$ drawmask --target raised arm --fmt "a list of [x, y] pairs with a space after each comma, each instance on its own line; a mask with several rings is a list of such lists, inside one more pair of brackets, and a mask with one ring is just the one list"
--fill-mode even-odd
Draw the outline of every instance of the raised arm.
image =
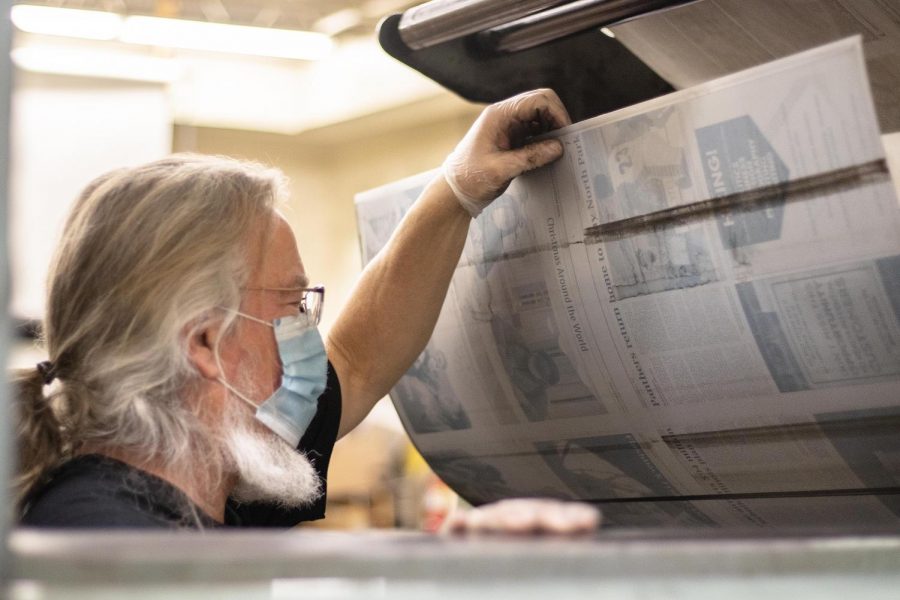
[[471, 219], [505, 190], [514, 177], [555, 160], [563, 153], [559, 141], [549, 140], [524, 145], [529, 137], [567, 125], [571, 121], [554, 91], [544, 89], [525, 93], [486, 108], [444, 164], [443, 174], [431, 181], [402, 221], [386, 246], [367, 266], [329, 335], [325, 346], [341, 382], [343, 402], [340, 436], [353, 429], [368, 413], [376, 402], [386, 394], [422, 351], [433, 331], [454, 270], [463, 248]]

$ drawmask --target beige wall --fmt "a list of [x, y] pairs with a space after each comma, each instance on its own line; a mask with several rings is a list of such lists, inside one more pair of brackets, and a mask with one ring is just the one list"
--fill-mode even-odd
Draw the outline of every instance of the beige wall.
[[480, 109], [449, 97], [440, 101], [405, 107], [344, 124], [295, 136], [217, 129], [177, 127], [174, 138], [174, 150], [227, 155], [260, 161], [279, 167], [291, 179], [291, 199], [286, 213], [297, 235], [302, 258], [312, 281], [325, 284], [327, 291], [323, 326], [326, 330], [346, 300], [361, 269], [360, 255], [353, 197], [358, 192], [436, 167], [464, 134]]

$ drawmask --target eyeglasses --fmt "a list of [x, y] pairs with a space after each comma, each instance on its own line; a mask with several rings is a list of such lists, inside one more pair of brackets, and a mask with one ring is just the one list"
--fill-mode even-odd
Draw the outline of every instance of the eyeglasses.
[[308, 288], [271, 288], [261, 287], [251, 288], [247, 287], [242, 289], [250, 291], [285, 292], [302, 293], [301, 297], [297, 307], [300, 313], [308, 314], [308, 318], [316, 325], [320, 323], [324, 302], [325, 287], [320, 285]]
[[321, 319], [323, 309], [325, 288], [324, 286], [315, 286], [311, 288], [304, 288], [298, 307], [301, 313], [307, 313], [310, 319], [314, 324], [318, 325]]

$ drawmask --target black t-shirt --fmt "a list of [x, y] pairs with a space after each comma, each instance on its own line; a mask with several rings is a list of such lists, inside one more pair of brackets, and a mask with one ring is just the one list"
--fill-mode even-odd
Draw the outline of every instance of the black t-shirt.
[[[223, 526], [190, 501], [181, 490], [162, 479], [118, 460], [96, 454], [77, 456], [54, 470], [28, 493], [20, 523], [24, 526], [61, 528], [210, 528]], [[301, 508], [284, 508], [274, 504], [260, 502], [239, 504], [229, 500], [225, 512], [225, 526], [262, 527], [290, 527], [302, 521], [319, 519], [325, 517], [325, 498], [327, 470], [333, 446], [336, 440], [341, 416], [341, 390], [336, 374], [329, 361], [327, 388], [318, 400], [317, 412], [299, 444], [299, 450], [305, 452], [314, 466], [322, 483], [322, 495], [311, 505]]]

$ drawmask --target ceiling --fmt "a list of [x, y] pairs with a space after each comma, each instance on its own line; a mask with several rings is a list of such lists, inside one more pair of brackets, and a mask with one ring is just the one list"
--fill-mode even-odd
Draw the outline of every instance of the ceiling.
[[[239, 25], [318, 31], [337, 38], [332, 51], [322, 59], [310, 61], [123, 43], [119, 40], [90, 40], [17, 31], [14, 40], [14, 60], [20, 71], [75, 77], [82, 88], [91, 89], [99, 80], [118, 81], [122, 85], [162, 85], [167, 95], [173, 122], [179, 125], [274, 132], [291, 135], [334, 128], [343, 123], [365, 123], [364, 128], [373, 127], [367, 116], [389, 115], [389, 122], [398, 122], [397, 108], [404, 118], [431, 119], [468, 112], [468, 104], [454, 97], [438, 84], [383, 52], [374, 31], [380, 19], [419, 4], [422, 0], [26, 0], [30, 3], [62, 8], [101, 10], [126, 16], [137, 15], [187, 19]], [[18, 82], [38, 82], [20, 75]], [[161, 68], [167, 76], [153, 79]], [[151, 78], [142, 79], [149, 70]]]
[[312, 30], [339, 36], [348, 35], [371, 34], [382, 17], [421, 3], [421, 0], [42, 0], [26, 3], [68, 8], [103, 10], [128, 15], [141, 15], [180, 18], [225, 23], [289, 29]]

